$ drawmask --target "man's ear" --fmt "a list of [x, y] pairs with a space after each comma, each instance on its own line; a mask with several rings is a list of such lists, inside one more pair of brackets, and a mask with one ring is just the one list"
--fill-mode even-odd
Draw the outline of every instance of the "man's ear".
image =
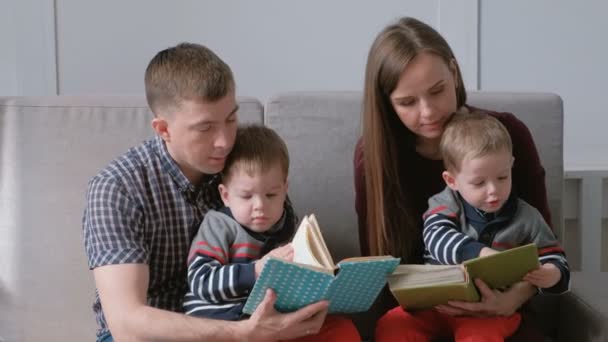
[[442, 172], [442, 177], [449, 188], [455, 191], [457, 191], [458, 190], [454, 175], [449, 171], [448, 172], [447, 170]]
[[229, 207], [229, 196], [228, 191], [225, 185], [223, 184], [219, 184], [218, 189], [221, 199], [224, 204], [224, 206]]
[[152, 127], [156, 133], [157, 134], [166, 142], [170, 142], [171, 138], [170, 134], [168, 130], [168, 123], [165, 117], [157, 116], [152, 121]]

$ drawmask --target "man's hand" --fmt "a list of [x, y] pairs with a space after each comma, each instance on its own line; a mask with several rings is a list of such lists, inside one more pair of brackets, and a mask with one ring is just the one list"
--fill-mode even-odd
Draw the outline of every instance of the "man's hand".
[[247, 320], [238, 323], [243, 323], [244, 332], [242, 337], [252, 342], [261, 342], [283, 340], [288, 340], [308, 335], [318, 334], [325, 320], [329, 304], [326, 300], [311, 304], [297, 311], [284, 314], [278, 312], [273, 308], [276, 300], [276, 295], [270, 288], [266, 293], [264, 300], [260, 303], [251, 317]]
[[255, 274], [256, 280], [261, 273], [264, 266], [269, 257], [273, 257], [278, 258], [289, 261], [293, 261], [294, 252], [291, 242], [285, 245], [274, 249], [269, 252], [259, 260], [255, 262]]
[[537, 269], [528, 273], [523, 279], [531, 284], [536, 286], [540, 288], [549, 288], [553, 286], [559, 282], [561, 278], [561, 272], [558, 267], [551, 263], [547, 263], [542, 265]]
[[527, 282], [520, 282], [515, 284], [505, 292], [490, 289], [481, 279], [475, 279], [475, 283], [482, 297], [480, 302], [473, 302], [451, 301], [446, 305], [440, 305], [435, 308], [440, 312], [454, 316], [475, 316], [480, 317], [503, 316], [508, 316], [512, 314], [526, 301], [535, 293], [535, 289]]

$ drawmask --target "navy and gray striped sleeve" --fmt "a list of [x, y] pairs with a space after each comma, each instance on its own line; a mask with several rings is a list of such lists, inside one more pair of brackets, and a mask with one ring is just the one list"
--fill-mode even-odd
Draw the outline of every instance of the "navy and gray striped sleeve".
[[190, 250], [188, 264], [188, 283], [190, 291], [197, 297], [205, 300], [209, 303], [219, 303], [236, 300], [246, 295], [251, 289], [255, 282], [255, 272], [253, 263], [243, 264], [230, 264], [230, 246], [234, 238], [232, 230], [228, 224], [213, 214], [208, 213], [203, 221]]
[[423, 232], [423, 240], [427, 251], [435, 261], [441, 264], [448, 265], [459, 264], [469, 259], [477, 257], [484, 245], [478, 242], [460, 231], [459, 222], [456, 216], [440, 214], [441, 213], [432, 213], [425, 217]]
[[136, 263], [149, 263], [149, 254], [145, 244], [143, 232], [143, 214], [141, 209], [128, 195], [121, 183], [114, 178], [105, 176], [97, 176], [91, 180], [88, 187], [85, 212], [83, 219], [84, 241], [90, 269], [100, 266], [111, 264]]

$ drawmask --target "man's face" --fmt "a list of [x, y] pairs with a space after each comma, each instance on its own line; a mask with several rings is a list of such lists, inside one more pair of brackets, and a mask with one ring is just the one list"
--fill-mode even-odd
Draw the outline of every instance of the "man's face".
[[217, 174], [223, 169], [226, 158], [234, 145], [237, 127], [237, 106], [234, 92], [230, 92], [224, 97], [214, 102], [206, 102], [187, 100], [182, 101], [178, 109], [165, 117], [166, 129], [163, 134], [157, 130], [165, 142], [170, 155], [176, 162], [187, 178], [195, 185], [199, 182], [203, 174]]

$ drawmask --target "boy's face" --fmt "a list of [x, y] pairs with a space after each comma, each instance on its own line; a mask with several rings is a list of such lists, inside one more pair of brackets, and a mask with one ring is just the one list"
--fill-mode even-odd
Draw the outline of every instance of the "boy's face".
[[511, 192], [512, 183], [511, 172], [513, 161], [513, 157], [508, 151], [504, 150], [496, 153], [487, 154], [487, 155], [474, 158], [466, 158], [462, 161], [460, 171], [456, 172], [444, 171], [443, 177], [447, 185], [453, 190], [458, 191], [463, 198], [471, 205], [485, 212], [496, 212], [501, 208], [508, 198]]
[[161, 114], [153, 120], [153, 126], [158, 134], [162, 137], [172, 158], [176, 161], [182, 171], [191, 182], [196, 185], [200, 180], [203, 174], [217, 174], [223, 169], [226, 158], [234, 145], [237, 127], [237, 107], [235, 95], [232, 91], [224, 97], [214, 102], [204, 102], [188, 100], [184, 100], [176, 111], [165, 115]]
[[278, 162], [266, 172], [260, 172], [250, 175], [241, 169], [237, 169], [232, 172], [227, 182], [219, 186], [220, 193], [225, 206], [229, 207], [236, 221], [252, 230], [256, 232], [265, 232], [278, 222], [282, 215], [288, 187], [285, 176], [279, 164]]

